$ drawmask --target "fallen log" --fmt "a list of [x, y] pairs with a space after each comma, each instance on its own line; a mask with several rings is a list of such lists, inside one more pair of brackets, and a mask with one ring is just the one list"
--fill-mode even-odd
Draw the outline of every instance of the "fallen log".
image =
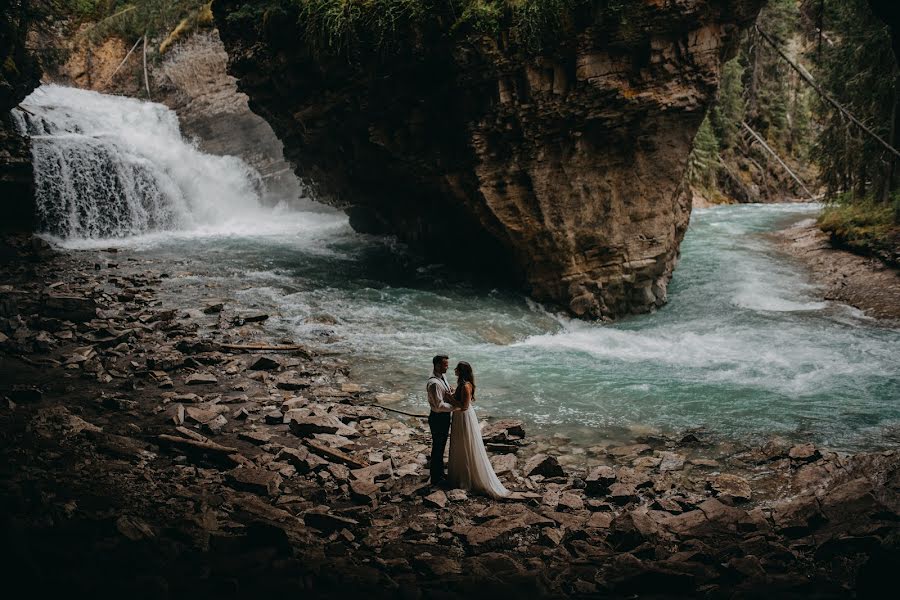
[[207, 452], [222, 454], [227, 455], [240, 453], [238, 449], [221, 445], [210, 441], [202, 441], [164, 434], [160, 434], [157, 439], [164, 445], [170, 445]]

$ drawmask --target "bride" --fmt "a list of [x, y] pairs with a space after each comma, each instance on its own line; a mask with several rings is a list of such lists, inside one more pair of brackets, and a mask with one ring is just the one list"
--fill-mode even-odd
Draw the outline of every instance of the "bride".
[[481, 493], [495, 499], [502, 499], [511, 493], [502, 485], [495, 473], [486, 453], [479, 424], [473, 407], [475, 388], [474, 374], [471, 365], [466, 362], [459, 362], [454, 371], [458, 379], [456, 391], [451, 403], [455, 408], [452, 415], [448, 472], [448, 482], [454, 488], [466, 489], [475, 493]]

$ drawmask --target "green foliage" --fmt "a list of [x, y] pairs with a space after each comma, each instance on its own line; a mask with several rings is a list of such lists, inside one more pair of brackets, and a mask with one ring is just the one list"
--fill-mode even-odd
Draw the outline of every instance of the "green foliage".
[[353, 58], [372, 51], [387, 52], [398, 47], [404, 39], [401, 32], [420, 25], [427, 19], [441, 19], [448, 32], [453, 34], [457, 32], [496, 35], [505, 30], [509, 32], [511, 40], [529, 51], [538, 51], [556, 42], [564, 32], [574, 10], [589, 0], [289, 0], [297, 9], [299, 23], [303, 30], [305, 43], [317, 54], [329, 53]]
[[719, 90], [716, 102], [711, 111], [712, 124], [723, 148], [732, 148], [736, 146], [739, 133], [746, 109], [745, 104], [743, 78], [745, 69], [739, 56], [723, 64]]
[[[823, 211], [818, 220], [819, 225], [822, 230], [834, 236], [846, 245], [858, 250], [869, 251], [884, 248], [890, 248], [897, 235], [897, 227], [894, 221], [894, 213], [890, 204], [874, 200], [870, 197], [859, 199], [849, 192], [837, 196]], [[900, 201], [900, 195], [894, 195], [894, 202]]]
[[709, 115], [704, 119], [695, 137], [693, 148], [688, 161], [687, 174], [688, 180], [692, 185], [709, 190], [714, 188], [717, 174], [720, 167], [719, 142], [713, 129]]
[[[823, 44], [815, 73], [822, 86], [839, 102], [883, 139], [891, 139], [891, 124], [897, 101], [897, 68], [887, 27], [872, 14], [865, 0], [825, 0], [824, 26], [834, 40], [832, 44]], [[897, 190], [897, 178], [892, 165], [893, 157], [880, 144], [851, 123], [827, 102], [820, 100], [816, 105], [826, 117], [812, 155], [820, 165], [824, 181], [830, 193], [851, 192], [850, 197], [865, 203], [870, 196], [888, 203], [891, 191]]]
[[80, 34], [81, 39], [96, 43], [113, 36], [118, 36], [128, 40], [134, 40], [146, 34], [153, 37], [167, 34], [181, 22], [197, 15], [207, 7], [210, 0], [55, 0], [53, 16], [57, 18], [68, 18], [80, 21], [90, 21], [94, 23]]
[[304, 30], [303, 38], [314, 52], [352, 56], [358, 52], [371, 49], [381, 51], [387, 50], [398, 41], [398, 32], [410, 23], [419, 20], [424, 14], [426, 8], [422, 0], [294, 0], [299, 10], [298, 22]]

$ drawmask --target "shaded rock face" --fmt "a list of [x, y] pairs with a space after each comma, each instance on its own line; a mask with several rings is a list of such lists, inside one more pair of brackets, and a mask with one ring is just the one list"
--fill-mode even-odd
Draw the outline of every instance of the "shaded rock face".
[[461, 31], [447, 35], [451, 18], [434, 10], [429, 22], [409, 27], [400, 49], [356, 61], [310, 53], [290, 4], [268, 10], [263, 17], [242, 17], [242, 1], [222, 0], [214, 4], [215, 17], [240, 88], [251, 97], [251, 108], [271, 123], [299, 174], [317, 185], [324, 201], [346, 209], [356, 230], [377, 233], [390, 232], [421, 246], [443, 262], [492, 267], [527, 286], [533, 297], [586, 318], [606, 318], [651, 310], [665, 302], [667, 286], [689, 218], [690, 201], [680, 184], [694, 135], [717, 88], [720, 65], [762, 6], [762, 0], [685, 0], [677, 3], [629, 2], [628, 14], [606, 8], [606, 2], [587, 2], [571, 17], [570, 30], [551, 50], [536, 54], [515, 46], [506, 34], [488, 38]]
[[29, 230], [33, 226], [34, 204], [33, 175], [29, 142], [18, 133], [10, 111], [39, 84], [40, 70], [35, 59], [27, 52], [25, 42], [28, 29], [28, 10], [25, 2], [7, 2], [0, 7], [0, 196], [3, 200], [3, 217], [0, 228], [4, 230]]

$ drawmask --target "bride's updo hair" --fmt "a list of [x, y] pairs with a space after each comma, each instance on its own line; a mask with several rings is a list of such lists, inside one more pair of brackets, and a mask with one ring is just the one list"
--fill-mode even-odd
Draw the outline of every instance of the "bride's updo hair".
[[459, 376], [462, 381], [471, 383], [473, 390], [473, 399], [474, 397], [474, 391], [476, 387], [474, 375], [473, 370], [470, 364], [464, 361], [460, 361], [457, 366], [457, 369], [459, 369]]

